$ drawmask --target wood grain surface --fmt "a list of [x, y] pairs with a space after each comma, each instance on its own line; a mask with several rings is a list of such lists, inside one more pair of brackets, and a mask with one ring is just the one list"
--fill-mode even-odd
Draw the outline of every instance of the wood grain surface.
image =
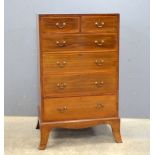
[[119, 106], [118, 107], [119, 95], [119, 21], [119, 14], [44, 14], [39, 16], [39, 28], [40, 50], [40, 74], [41, 96], [41, 102], [39, 106], [39, 122], [38, 126], [40, 129], [40, 142], [39, 149], [45, 149], [48, 140], [49, 132], [54, 128], [70, 128], [74, 129], [83, 128], [105, 123], [111, 125], [112, 131], [116, 142], [122, 142], [120, 131]]
[[117, 51], [99, 52], [91, 52], [87, 51], [89, 52], [74, 52], [56, 53], [43, 53], [43, 72], [45, 75], [48, 74], [63, 74], [81, 72], [102, 71], [107, 70], [111, 70], [116, 71], [117, 67], [118, 59], [117, 55]]
[[45, 107], [44, 109], [43, 120], [46, 121], [60, 121], [71, 120], [84, 119], [110, 117], [117, 117], [117, 110], [116, 105], [117, 99], [115, 95], [107, 95], [103, 96], [97, 96], [77, 97], [66, 97], [65, 99], [63, 98], [57, 98], [45, 99], [44, 102]]
[[115, 34], [61, 34], [61, 35], [49, 33], [46, 33], [42, 34], [42, 49], [41, 47], [42, 52], [47, 52], [45, 51], [53, 52], [58, 51], [56, 52], [63, 51], [78, 51], [76, 50], [85, 51], [89, 51], [94, 50], [98, 51], [109, 50], [117, 50], [117, 35]]

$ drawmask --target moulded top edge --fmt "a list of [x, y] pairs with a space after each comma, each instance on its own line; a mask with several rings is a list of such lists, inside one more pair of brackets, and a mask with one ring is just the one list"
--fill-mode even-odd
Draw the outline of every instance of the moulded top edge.
[[95, 14], [92, 13], [90, 14], [36, 14], [40, 17], [44, 17], [48, 16], [46, 17], [51, 16], [97, 16], [101, 15], [112, 16], [118, 16], [121, 14], [117, 13], [93, 13]]

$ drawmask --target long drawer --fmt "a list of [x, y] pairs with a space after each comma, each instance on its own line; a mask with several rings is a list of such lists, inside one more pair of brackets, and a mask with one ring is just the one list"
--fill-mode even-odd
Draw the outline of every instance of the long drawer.
[[107, 95], [103, 96], [91, 96], [79, 97], [59, 98], [55, 98], [45, 99], [44, 101], [43, 110], [44, 108], [43, 115], [43, 120], [46, 121], [58, 121], [69, 120], [84, 119], [108, 117], [113, 117], [117, 116], [117, 99], [115, 95]]
[[111, 69], [112, 70], [116, 70], [117, 68], [118, 55], [117, 52], [107, 51], [109, 52], [75, 52], [57, 53], [43, 53], [43, 73], [46, 74], [60, 74], [74, 72], [81, 72], [81, 69], [83, 72], [94, 71], [101, 71], [107, 69], [107, 70]]
[[114, 94], [116, 91], [117, 83], [116, 72], [95, 72], [93, 73], [84, 73], [74, 74], [54, 75], [44, 75], [43, 80], [43, 93], [44, 97], [61, 97], [72, 96], [91, 95], [97, 95], [110, 94]]
[[61, 35], [49, 33], [44, 33], [46, 34], [42, 35], [42, 39], [41, 50], [44, 52], [66, 51], [74, 51], [81, 50], [88, 51], [95, 50], [99, 51], [108, 50], [117, 50], [117, 35], [115, 34], [61, 34]]

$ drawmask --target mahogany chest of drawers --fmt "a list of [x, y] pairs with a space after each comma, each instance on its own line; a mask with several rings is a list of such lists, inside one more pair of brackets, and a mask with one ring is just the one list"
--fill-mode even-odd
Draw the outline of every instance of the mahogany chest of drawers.
[[40, 47], [40, 71], [41, 93], [41, 102], [39, 106], [39, 120], [37, 128], [40, 128], [40, 144], [39, 149], [45, 149], [48, 139], [49, 133], [52, 128], [69, 128], [76, 129], [89, 127], [100, 124], [111, 124], [113, 134], [116, 142], [121, 142], [120, 129], [120, 122], [118, 109], [119, 77], [119, 14], [60, 14], [56, 15], [56, 14], [39, 15], [39, 25]]

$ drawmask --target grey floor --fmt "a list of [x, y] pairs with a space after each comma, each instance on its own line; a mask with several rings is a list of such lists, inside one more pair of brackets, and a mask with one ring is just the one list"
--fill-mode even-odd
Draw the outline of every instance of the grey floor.
[[38, 151], [39, 137], [39, 130], [36, 130], [35, 127], [37, 121], [37, 117], [5, 117], [5, 155], [149, 155], [149, 119], [122, 119], [122, 126], [121, 128], [123, 143], [118, 144], [114, 142], [111, 131], [110, 127], [106, 125], [101, 125], [91, 128], [76, 130], [56, 129], [51, 132], [46, 150], [42, 151]]

